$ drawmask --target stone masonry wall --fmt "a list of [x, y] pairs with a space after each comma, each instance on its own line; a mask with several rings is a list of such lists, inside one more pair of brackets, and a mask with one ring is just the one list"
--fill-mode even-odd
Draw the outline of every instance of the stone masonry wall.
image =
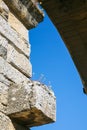
[[[18, 22], [14, 16], [14, 19], [11, 13], [10, 13], [8, 8], [2, 0], [0, 0], [0, 130], [29, 130], [28, 128], [17, 124], [17, 123], [12, 122], [10, 118], [7, 116], [6, 115], [6, 110], [8, 102], [8, 91], [11, 84], [12, 83], [19, 83], [25, 81], [25, 78], [27, 82], [28, 81], [28, 77], [31, 77], [32, 71], [32, 67], [30, 61], [29, 63], [30, 49], [30, 45], [28, 41], [28, 32], [22, 24], [23, 23]], [[22, 27], [23, 31], [21, 29], [21, 32], [19, 31], [17, 31], [17, 26], [20, 25], [19, 28]], [[14, 20], [15, 18], [15, 21], [12, 21], [12, 19]], [[16, 24], [13, 23], [16, 21]], [[9, 20], [9, 24], [8, 22]], [[22, 32], [22, 34], [20, 33]]]
[[[39, 82], [35, 81], [31, 81], [32, 73], [32, 66], [30, 62], [30, 44], [28, 41], [28, 31], [24, 25], [24, 24], [19, 21], [10, 11], [10, 10], [4, 2], [3, 1], [5, 0], [0, 0], [0, 130], [29, 130], [30, 127], [42, 125], [54, 122], [56, 119], [56, 100], [53, 91], [51, 90], [45, 85]], [[38, 8], [37, 10], [36, 17], [38, 12], [39, 14], [39, 12]], [[18, 1], [13, 1], [15, 2], [20, 1], [22, 0], [16, 0]], [[35, 17], [35, 13], [34, 11], [34, 15]], [[41, 17], [41, 13], [40, 11], [40, 15]], [[29, 1], [32, 2], [31, 0]]]

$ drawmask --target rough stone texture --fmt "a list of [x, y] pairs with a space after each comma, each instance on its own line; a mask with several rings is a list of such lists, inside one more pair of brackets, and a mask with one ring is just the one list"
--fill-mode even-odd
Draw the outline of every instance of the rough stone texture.
[[7, 105], [8, 101], [8, 86], [7, 86], [4, 84], [0, 82], [0, 103], [5, 104], [3, 105]]
[[15, 130], [15, 129], [10, 119], [2, 113], [0, 111], [0, 130]]
[[22, 54], [20, 54], [17, 50], [16, 52], [15, 48], [10, 45], [8, 45], [8, 50], [7, 57], [7, 61], [13, 66], [21, 72], [28, 77], [31, 77], [32, 75], [32, 67], [30, 62], [28, 58]]
[[26, 40], [28, 41], [28, 31], [20, 21], [10, 12], [9, 15], [8, 21], [11, 27], [13, 27], [21, 36], [22, 37]]
[[7, 79], [6, 78], [1, 72], [0, 77], [0, 82], [6, 85], [6, 86], [10, 86], [11, 83], [12, 82]]
[[1, 45], [0, 46], [0, 56], [4, 58], [5, 60], [7, 57], [7, 52], [6, 48]]
[[[54, 122], [55, 120], [56, 109], [55, 106], [56, 106], [54, 93], [50, 90], [49, 90], [47, 86], [44, 85], [39, 82], [34, 82], [29, 79], [32, 75], [32, 67], [30, 61], [29, 63], [30, 51], [30, 45], [28, 42], [28, 37], [27, 28], [29, 29], [35, 26], [40, 22], [43, 20], [43, 15], [42, 11], [38, 8], [37, 4], [31, 0], [0, 0], [0, 130], [29, 130], [28, 126], [29, 127], [41, 125], [48, 123]], [[13, 16], [14, 13], [16, 17]], [[8, 12], [9, 14], [9, 19], [8, 16]], [[17, 17], [18, 19], [15, 18]], [[20, 20], [21, 22], [18, 21]]]
[[5, 77], [6, 78], [11, 81], [17, 84], [24, 83], [25, 82], [29, 82], [29, 79], [24, 75], [12, 66], [8, 63], [1, 57], [0, 58], [0, 74], [3, 74]]
[[3, 0], [0, 0], [0, 15], [1, 15], [7, 20], [8, 20], [8, 16], [9, 10], [5, 3], [4, 4]]
[[0, 47], [2, 44], [3, 47], [7, 49], [8, 47], [8, 40], [6, 40], [0, 33]]
[[8, 117], [2, 113], [0, 111], [0, 130], [30, 130], [30, 129], [24, 126], [22, 126], [13, 122], [8, 118], [10, 117]]
[[11, 28], [9, 24], [5, 21], [6, 20], [2, 18], [4, 17], [0, 16], [0, 32], [5, 38], [9, 40], [10, 44], [12, 44], [16, 49], [17, 47], [18, 51], [28, 57], [29, 57], [30, 53], [30, 47], [27, 41], [21, 38], [19, 34], [13, 29]]
[[[81, 76], [84, 87], [87, 87], [87, 54], [87, 9], [87, 0], [44, 0], [42, 4], [44, 8], [53, 22], [56, 27], [60, 33], [66, 45], [69, 50], [73, 60]], [[86, 94], [87, 92], [87, 88], [85, 88]]]
[[38, 82], [31, 82], [23, 86], [23, 85], [16, 86], [13, 84], [14, 85], [10, 87], [9, 91], [8, 104], [7, 115], [9, 115], [12, 120], [13, 118], [16, 122], [29, 126], [29, 127], [41, 125], [48, 123], [51, 123], [55, 121], [56, 110], [55, 105], [56, 107], [54, 92], [53, 94], [52, 90], [49, 90], [48, 87]]
[[25, 55], [21, 54], [19, 50], [17, 48], [13, 48], [15, 47], [11, 45], [13, 44], [9, 44], [8, 40], [6, 40], [1, 34], [0, 37], [0, 56], [1, 56], [5, 59], [7, 59], [7, 61], [20, 71], [25, 75], [28, 77], [31, 77], [32, 75], [32, 66], [29, 60]]
[[8, 103], [8, 86], [7, 86], [1, 82], [0, 83], [0, 111], [4, 112], [5, 113], [6, 112], [6, 108]]
[[43, 14], [32, 1], [33, 0], [27, 0], [27, 5], [25, 0], [25, 2], [22, 0], [14, 0], [16, 1], [12, 0], [4, 0], [4, 1], [7, 5], [12, 13], [25, 25], [27, 29], [30, 29], [34, 27], [40, 22], [43, 20]]

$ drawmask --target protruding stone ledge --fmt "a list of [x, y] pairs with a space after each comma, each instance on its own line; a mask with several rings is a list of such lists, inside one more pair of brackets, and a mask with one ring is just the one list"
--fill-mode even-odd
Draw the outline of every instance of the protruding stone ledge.
[[48, 87], [44, 85], [39, 82], [31, 82], [23, 86], [23, 85], [16, 86], [14, 85], [10, 87], [9, 91], [8, 102], [7, 115], [13, 120], [19, 123], [30, 127], [42, 125], [49, 123], [51, 123], [55, 121], [56, 119], [56, 101], [54, 94]]
[[23, 0], [4, 0], [4, 1], [7, 5], [12, 13], [24, 24], [27, 29], [30, 29], [34, 27], [40, 22], [43, 20], [43, 14], [33, 2], [32, 0], [25, 0], [27, 1]]

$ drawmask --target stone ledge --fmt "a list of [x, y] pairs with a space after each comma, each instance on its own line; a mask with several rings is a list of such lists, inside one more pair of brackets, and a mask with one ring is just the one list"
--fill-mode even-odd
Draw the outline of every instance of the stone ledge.
[[8, 100], [7, 115], [13, 120], [17, 122], [30, 127], [42, 125], [54, 122], [56, 119], [56, 103], [54, 94], [50, 89], [49, 91], [48, 87], [38, 82], [33, 82], [29, 83], [24, 85], [25, 86], [21, 85], [17, 86], [14, 85], [10, 87], [9, 92]]
[[4, 1], [9, 8], [12, 13], [24, 24], [27, 29], [30, 29], [36, 26], [37, 24], [43, 20], [43, 14], [32, 1], [33, 0], [27, 0], [27, 4], [26, 5], [26, 1], [22, 0], [4, 0]]

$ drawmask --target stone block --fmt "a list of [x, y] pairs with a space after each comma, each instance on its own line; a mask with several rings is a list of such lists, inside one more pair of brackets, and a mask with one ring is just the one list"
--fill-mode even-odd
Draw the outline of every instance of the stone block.
[[5, 19], [1, 16], [0, 17], [0, 32], [7, 40], [8, 38], [9, 43], [11, 44], [16, 48], [17, 48], [18, 51], [28, 57], [29, 57], [30, 53], [30, 46], [28, 42], [22, 38], [21, 37], [14, 29], [12, 29]]
[[30, 127], [37, 126], [45, 124], [54, 122], [56, 119], [56, 100], [53, 92], [46, 86], [38, 82], [32, 82], [32, 81], [29, 83], [24, 85], [14, 86], [16, 85], [11, 86], [9, 90], [8, 103], [7, 114], [9, 117], [17, 122]]
[[10, 81], [15, 83], [18, 84], [26, 82], [29, 82], [29, 79], [19, 71], [12, 66], [8, 63], [7, 64], [6, 60], [4, 60], [1, 56], [0, 59], [0, 74], [3, 74], [4, 77]]
[[6, 60], [10, 63], [20, 71], [28, 77], [31, 77], [32, 75], [32, 66], [29, 60], [26, 56], [19, 52], [17, 48], [14, 47], [10, 44], [8, 42], [1, 34], [0, 36], [0, 57], [1, 55], [4, 59], [8, 59]]
[[15, 48], [10, 45], [8, 45], [8, 50], [7, 57], [7, 61], [13, 66], [21, 72], [28, 77], [31, 77], [32, 75], [32, 66], [28, 58], [22, 54], [20, 53], [16, 50], [15, 49]]
[[28, 41], [28, 31], [22, 23], [10, 12], [9, 15], [8, 21], [11, 27], [13, 27], [21, 36], [22, 37], [26, 40]]

